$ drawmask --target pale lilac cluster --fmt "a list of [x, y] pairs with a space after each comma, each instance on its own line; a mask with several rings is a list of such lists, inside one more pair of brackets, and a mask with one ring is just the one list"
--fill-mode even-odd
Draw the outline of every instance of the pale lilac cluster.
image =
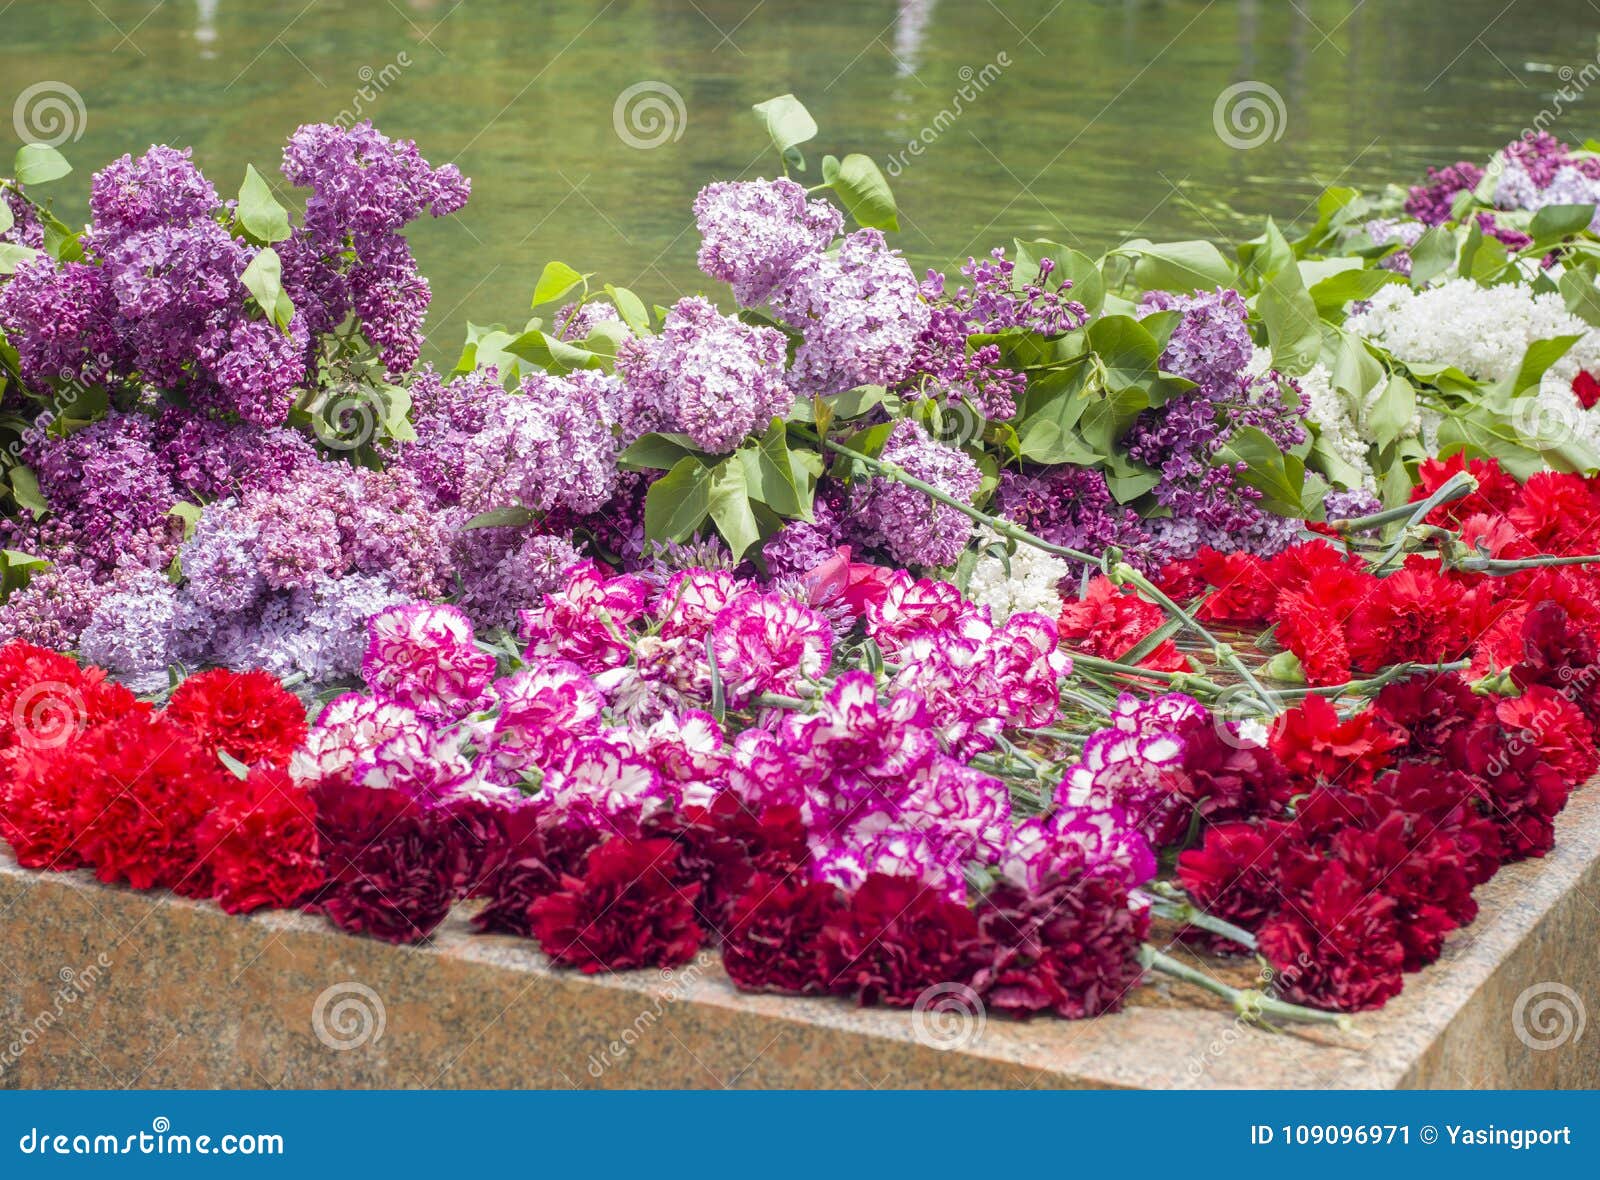
[[306, 125], [297, 130], [284, 151], [282, 171], [291, 184], [310, 188], [303, 225], [280, 247], [286, 284], [299, 308], [304, 297], [307, 328], [315, 335], [333, 331], [354, 313], [390, 373], [402, 374], [416, 363], [422, 340], [422, 322], [431, 294], [400, 231], [427, 211], [436, 217], [459, 211], [469, 198], [470, 183], [453, 164], [433, 169], [410, 140], [390, 140], [365, 120], [347, 129], [333, 124]]
[[1259, 428], [1285, 453], [1306, 440], [1303, 408], [1294, 392], [1272, 371], [1257, 376], [1250, 371], [1254, 349], [1247, 330], [1245, 305], [1236, 291], [1221, 289], [1186, 296], [1154, 291], [1145, 297], [1146, 314], [1171, 311], [1181, 314], [1160, 361], [1165, 369], [1196, 383], [1196, 388], [1140, 415], [1122, 442], [1129, 456], [1161, 473], [1151, 494], [1171, 515], [1149, 524], [1162, 558], [1187, 558], [1204, 546], [1269, 555], [1292, 543], [1298, 534], [1298, 523], [1260, 509], [1261, 493], [1238, 479], [1246, 468], [1218, 461], [1219, 452], [1236, 431], [1247, 426]]
[[449, 424], [445, 433], [459, 436], [463, 446], [460, 462], [459, 503], [470, 515], [516, 506], [543, 513], [562, 508], [579, 513], [593, 512], [609, 499], [616, 488], [616, 459], [625, 441], [616, 415], [623, 389], [617, 378], [595, 371], [579, 371], [563, 377], [538, 373], [527, 376], [515, 394], [492, 393], [482, 409], [483, 419], [474, 434]]
[[702, 450], [713, 453], [732, 451], [749, 433], [763, 429], [775, 417], [786, 417], [794, 402], [785, 371], [787, 342], [777, 329], [746, 324], [720, 313], [707, 299], [687, 296], [672, 307], [658, 337], [626, 341], [618, 353], [617, 366], [635, 410], [635, 433], [656, 430], [686, 434]]
[[[1512, 142], [1504, 149], [1493, 195], [1493, 203], [1500, 208], [1534, 211], [1554, 205], [1600, 205], [1600, 159], [1592, 156], [1574, 156], [1568, 146], [1544, 130]], [[1590, 228], [1600, 224], [1599, 213]]]
[[991, 342], [971, 349], [969, 336], [1019, 330], [1054, 336], [1079, 328], [1086, 320], [1086, 308], [1068, 297], [1071, 281], [1049, 285], [1055, 266], [1051, 259], [1041, 259], [1036, 277], [1031, 282], [1017, 282], [1014, 262], [1006, 258], [1004, 248], [996, 248], [988, 261], [969, 258], [960, 273], [970, 282], [947, 296], [944, 276], [930, 271], [922, 287], [923, 298], [931, 307], [928, 326], [919, 337], [905, 391], [907, 397], [938, 396], [949, 402], [967, 401], [988, 419], [1006, 419], [1016, 414], [1016, 400], [1026, 387], [1025, 375], [1002, 364], [999, 346]]
[[[857, 525], [865, 540], [886, 550], [897, 563], [908, 566], [944, 567], [954, 565], [966, 547], [974, 529], [970, 517], [958, 509], [936, 501], [922, 491], [886, 477], [874, 476], [859, 484], [851, 502]], [[959, 500], [971, 505], [982, 484], [982, 472], [970, 455], [934, 440], [920, 423], [907, 419], [895, 424], [878, 458]]]
[[880, 230], [863, 228], [845, 237], [836, 252], [813, 254], [799, 261], [769, 303], [777, 317], [803, 337], [795, 352], [792, 380], [796, 388], [807, 394], [830, 395], [866, 384], [895, 385], [910, 374], [917, 340], [928, 327], [930, 311], [911, 269], [899, 253], [889, 248]]
[[694, 213], [702, 241], [697, 260], [701, 270], [711, 277], [729, 282], [739, 304], [751, 308], [767, 301], [801, 261], [823, 252], [842, 228], [842, 213], [826, 201], [808, 201], [803, 187], [788, 178], [712, 183], [701, 190], [694, 203]]

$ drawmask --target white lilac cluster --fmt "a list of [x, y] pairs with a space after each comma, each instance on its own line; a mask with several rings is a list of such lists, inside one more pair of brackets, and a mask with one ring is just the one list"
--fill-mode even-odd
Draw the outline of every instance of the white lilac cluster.
[[1530, 343], [1559, 336], [1586, 333], [1588, 326], [1567, 311], [1559, 295], [1552, 292], [1536, 294], [1520, 283], [1486, 287], [1459, 277], [1434, 288], [1419, 291], [1397, 284], [1379, 289], [1364, 310], [1348, 319], [1347, 329], [1384, 347], [1403, 363], [1423, 365], [1451, 365], [1478, 380], [1496, 381], [1516, 374]]
[[[1543, 440], [1558, 442], [1571, 438], [1600, 454], [1600, 380], [1600, 330], [1590, 329], [1544, 372], [1532, 409], [1522, 414], [1524, 424], [1533, 427], [1527, 432]], [[1583, 383], [1587, 385], [1587, 398], [1580, 397], [1578, 390]]]
[[988, 607], [995, 622], [1003, 622], [1015, 614], [1031, 611], [1053, 619], [1061, 613], [1062, 601], [1058, 585], [1072, 572], [1066, 561], [1028, 545], [1011, 544], [987, 526], [980, 533], [978, 540], [980, 556], [970, 575], [965, 596], [976, 605]]
[[[1364, 396], [1355, 397], [1333, 384], [1332, 373], [1325, 364], [1319, 362], [1297, 380], [1308, 423], [1314, 426], [1323, 449], [1356, 472], [1359, 478], [1351, 487], [1374, 492], [1377, 484], [1369, 461], [1370, 421], [1373, 410], [1387, 387], [1387, 382], [1381, 379]], [[1420, 419], [1414, 419], [1408, 433], [1415, 434], [1420, 428]]]
[[724, 453], [735, 449], [746, 435], [789, 413], [794, 399], [785, 375], [787, 341], [778, 329], [746, 324], [720, 313], [712, 303], [698, 296], [680, 299], [666, 317], [660, 335], [648, 341], [630, 339], [618, 352], [617, 367], [636, 407], [649, 407], [657, 419], [645, 428], [686, 434], [707, 453]]

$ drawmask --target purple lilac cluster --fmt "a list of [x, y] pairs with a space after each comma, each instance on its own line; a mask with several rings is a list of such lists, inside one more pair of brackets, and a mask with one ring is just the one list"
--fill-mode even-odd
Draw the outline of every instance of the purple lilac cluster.
[[1568, 146], [1545, 130], [1511, 142], [1502, 152], [1501, 167], [1493, 195], [1494, 204], [1501, 208], [1536, 211], [1551, 205], [1600, 205], [1600, 158], [1574, 155]]
[[[894, 480], [874, 476], [859, 484], [852, 499], [852, 508], [865, 540], [883, 548], [901, 565], [943, 567], [955, 564], [972, 536], [972, 519], [960, 510], [937, 502], [921, 491]], [[971, 505], [982, 484], [982, 473], [974, 460], [963, 452], [934, 440], [920, 424], [908, 419], [895, 424], [879, 456], [885, 462], [959, 500]]]
[[630, 339], [618, 350], [617, 367], [631, 402], [631, 434], [657, 430], [686, 434], [703, 450], [714, 454], [732, 451], [751, 431], [762, 429], [775, 417], [785, 417], [794, 404], [786, 370], [787, 343], [780, 330], [745, 323], [720, 313], [712, 303], [697, 296], [680, 299], [667, 315], [659, 335], [649, 340]]
[[922, 287], [923, 298], [930, 306], [929, 324], [917, 340], [905, 392], [908, 397], [939, 396], [951, 403], [966, 401], [989, 419], [1008, 419], [1016, 414], [1016, 400], [1026, 387], [1025, 375], [1003, 365], [999, 345], [989, 343], [968, 351], [971, 335], [1023, 330], [1053, 337], [1077, 329], [1087, 320], [1085, 307], [1067, 296], [1073, 285], [1064, 279], [1051, 286], [1055, 263], [1041, 258], [1034, 281], [1017, 283], [1014, 262], [1006, 258], [1004, 248], [996, 248], [988, 260], [969, 259], [960, 272], [970, 282], [947, 296], [944, 276], [931, 270]]
[[0, 177], [0, 201], [10, 213], [11, 225], [0, 234], [0, 243], [8, 243], [35, 249], [42, 248], [44, 243], [43, 224], [30, 202], [26, 199], [20, 186], [13, 180]]
[[283, 156], [282, 174], [293, 184], [311, 189], [302, 226], [278, 249], [283, 259], [285, 285], [306, 317], [308, 331], [319, 335], [336, 329], [353, 313], [391, 374], [403, 374], [416, 363], [422, 340], [422, 322], [431, 293], [400, 230], [427, 212], [438, 218], [462, 209], [470, 194], [470, 183], [453, 164], [432, 169], [412, 140], [390, 140], [365, 121], [346, 129], [329, 123], [303, 126], [291, 137]]
[[1050, 543], [1095, 554], [1114, 546], [1122, 549], [1130, 562], [1148, 570], [1152, 540], [1145, 523], [1134, 509], [1117, 504], [1102, 473], [1096, 469], [1062, 464], [1034, 473], [1002, 471], [995, 495], [995, 508], [1003, 516]]
[[1236, 291], [1222, 289], [1187, 296], [1155, 291], [1145, 297], [1145, 312], [1176, 311], [1181, 315], [1160, 361], [1165, 369], [1196, 383], [1196, 387], [1139, 416], [1123, 442], [1129, 456], [1161, 473], [1152, 493], [1157, 503], [1171, 511], [1171, 517], [1152, 520], [1149, 526], [1163, 558], [1187, 558], [1204, 546], [1269, 555], [1291, 543], [1298, 533], [1298, 523], [1260, 509], [1261, 493], [1238, 480], [1245, 467], [1216, 463], [1217, 454], [1237, 430], [1258, 427], [1284, 452], [1305, 441], [1304, 409], [1274, 371], [1257, 377], [1246, 371], [1253, 353], [1243, 301]]
[[793, 269], [803, 260], [822, 253], [842, 228], [843, 216], [835, 206], [823, 201], [808, 201], [804, 188], [790, 179], [710, 183], [697, 196], [693, 208], [702, 241], [697, 260], [701, 270], [710, 276], [730, 283], [737, 302], [749, 308], [763, 304], [785, 283]]
[[930, 312], [911, 269], [898, 251], [890, 250], [881, 231], [863, 228], [845, 237], [836, 252], [809, 255], [794, 266], [782, 288], [770, 299], [774, 314], [804, 338], [796, 348], [792, 380], [797, 388], [808, 394], [829, 395], [867, 384], [895, 385], [909, 375], [916, 342], [928, 325]]

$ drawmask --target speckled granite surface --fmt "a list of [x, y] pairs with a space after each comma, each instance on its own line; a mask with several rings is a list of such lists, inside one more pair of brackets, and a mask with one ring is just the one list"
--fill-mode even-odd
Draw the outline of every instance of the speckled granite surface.
[[910, 1013], [855, 1009], [842, 1002], [739, 995], [709, 955], [678, 971], [595, 978], [549, 970], [531, 944], [508, 938], [471, 936], [459, 911], [426, 948], [398, 948], [337, 933], [318, 918], [285, 914], [233, 919], [209, 905], [101, 886], [86, 873], [43, 875], [21, 870], [0, 851], [0, 1087], [1393, 1087], [1600, 1086], [1600, 1029], [1583, 1031], [1559, 1015], [1600, 1010], [1600, 784], [1577, 794], [1558, 827], [1558, 847], [1548, 858], [1507, 868], [1480, 892], [1481, 918], [1451, 938], [1441, 963], [1416, 976], [1383, 1012], [1359, 1016], [1352, 1032], [1304, 1028], [1275, 1036], [1241, 1026], [1209, 996], [1179, 985], [1149, 984], [1116, 1016], [1083, 1022], [990, 1020], [946, 1050], [933, 1047], [952, 1028], [922, 1024]]

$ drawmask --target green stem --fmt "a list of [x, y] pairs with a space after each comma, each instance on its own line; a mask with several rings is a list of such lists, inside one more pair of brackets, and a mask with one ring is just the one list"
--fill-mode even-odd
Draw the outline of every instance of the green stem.
[[[1418, 506], [1409, 503], [1366, 516], [1328, 522], [1330, 526], [1342, 535], [1368, 531], [1398, 520], [1406, 520], [1413, 517]], [[1467, 472], [1458, 472], [1423, 502], [1425, 515], [1439, 505], [1463, 498], [1477, 489], [1477, 480]]]
[[1148, 969], [1158, 971], [1201, 988], [1229, 1001], [1234, 1010], [1249, 1023], [1263, 1022], [1266, 1017], [1274, 1017], [1280, 1020], [1332, 1024], [1344, 1031], [1353, 1027], [1350, 1017], [1340, 1013], [1323, 1011], [1280, 1001], [1257, 989], [1238, 989], [1225, 984], [1203, 972], [1167, 955], [1147, 943], [1140, 947], [1139, 958], [1141, 965]]
[[1154, 912], [1164, 918], [1211, 932], [1238, 944], [1253, 952], [1258, 948], [1254, 934], [1241, 927], [1201, 910], [1180, 890], [1168, 882], [1154, 882], [1149, 888], [1151, 893], [1146, 895]]
[[1529, 569], [1600, 563], [1600, 555], [1559, 556], [1541, 555], [1520, 559], [1498, 559], [1475, 555], [1460, 558], [1446, 559], [1445, 567], [1497, 576], [1501, 576]]
[[1409, 662], [1391, 666], [1376, 676], [1329, 686], [1297, 688], [1280, 690], [1284, 697], [1299, 699], [1313, 695], [1335, 697], [1352, 693], [1365, 693], [1419, 673], [1442, 673], [1464, 670], [1470, 666], [1469, 659], [1450, 662], [1429, 664]]

